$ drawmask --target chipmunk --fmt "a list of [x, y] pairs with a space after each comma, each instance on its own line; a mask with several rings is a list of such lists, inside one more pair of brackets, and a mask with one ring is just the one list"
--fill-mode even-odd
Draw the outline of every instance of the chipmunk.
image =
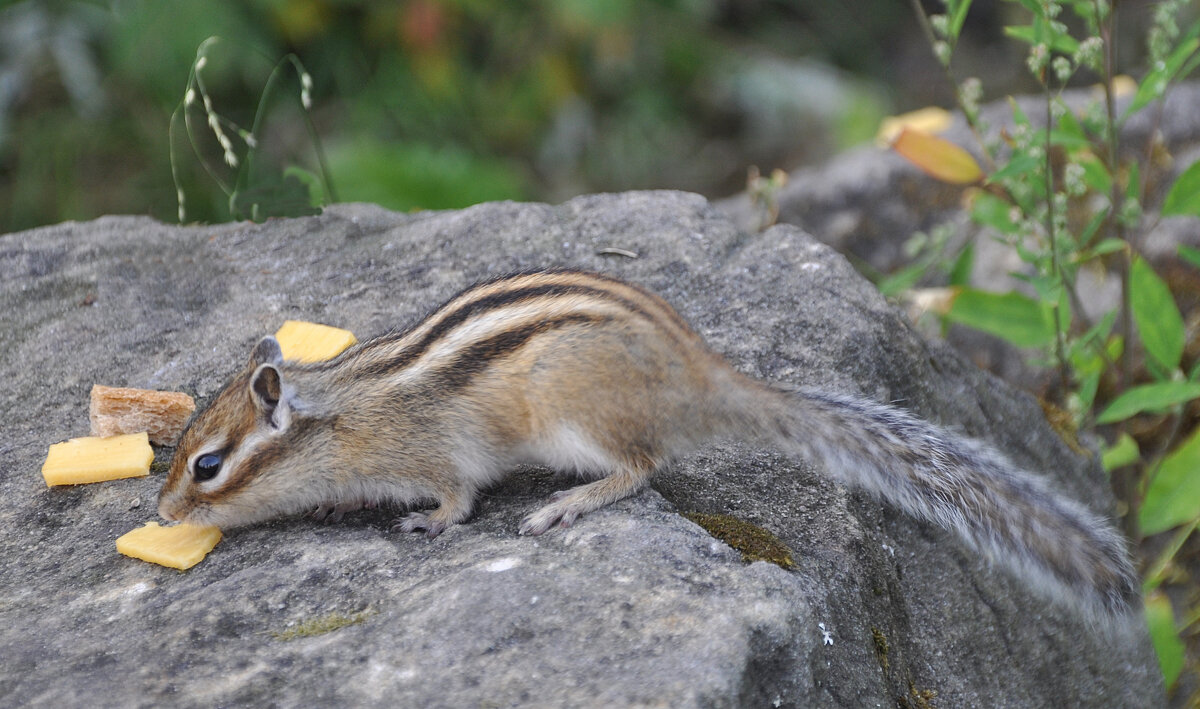
[[808, 388], [788, 389], [743, 376], [708, 346], [663, 299], [637, 286], [595, 273], [554, 269], [506, 276], [469, 287], [407, 331], [396, 331], [351, 347], [330, 361], [305, 364], [284, 360], [273, 336], [258, 341], [246, 367], [186, 426], [158, 501], [162, 518], [227, 527], [310, 510], [331, 518], [369, 503], [435, 500], [438, 507], [399, 519], [394, 529], [425, 532], [431, 538], [469, 517], [477, 494], [520, 464], [531, 462], [577, 473], [591, 482], [560, 492], [522, 521], [519, 533], [536, 535], [640, 491], [656, 471], [713, 439], [742, 439], [816, 462], [828, 476], [947, 529], [1049, 590], [1110, 617], [1129, 613], [1139, 587], [1121, 538], [1110, 525], [978, 441], [962, 438], [891, 406]]

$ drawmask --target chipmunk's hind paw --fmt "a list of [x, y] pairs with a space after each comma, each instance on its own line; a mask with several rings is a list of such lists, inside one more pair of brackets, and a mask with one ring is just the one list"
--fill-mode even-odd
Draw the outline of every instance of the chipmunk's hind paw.
[[424, 512], [412, 512], [402, 518], [397, 519], [390, 529], [391, 532], [408, 532], [424, 531], [429, 539], [437, 538], [447, 527], [447, 523], [434, 519], [431, 515]]
[[571, 499], [570, 491], [558, 491], [550, 497], [551, 502], [526, 517], [519, 528], [519, 533], [523, 535], [537, 536], [544, 533], [556, 524], [562, 527], [569, 527], [588, 508]]
[[596, 481], [570, 489], [554, 493], [550, 498], [550, 502], [525, 518], [519, 529], [520, 534], [537, 535], [544, 533], [557, 523], [560, 527], [569, 527], [582, 514], [593, 511], [633, 494], [643, 487], [650, 474], [650, 467], [623, 469]]

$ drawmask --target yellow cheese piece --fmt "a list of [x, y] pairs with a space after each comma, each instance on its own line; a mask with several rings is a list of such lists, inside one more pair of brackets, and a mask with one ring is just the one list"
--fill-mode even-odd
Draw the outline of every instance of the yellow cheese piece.
[[122, 478], [147, 476], [154, 457], [146, 432], [105, 437], [83, 437], [51, 445], [42, 471], [46, 484], [50, 486], [98, 482]]
[[182, 570], [188, 569], [201, 561], [222, 538], [219, 527], [181, 524], [164, 528], [155, 522], [147, 522], [144, 526], [126, 533], [116, 540], [116, 548], [121, 554], [153, 563]]
[[357, 342], [353, 333], [347, 330], [309, 322], [288, 320], [280, 327], [275, 336], [279, 343], [285, 360], [294, 360], [302, 362], [316, 362], [332, 358]]

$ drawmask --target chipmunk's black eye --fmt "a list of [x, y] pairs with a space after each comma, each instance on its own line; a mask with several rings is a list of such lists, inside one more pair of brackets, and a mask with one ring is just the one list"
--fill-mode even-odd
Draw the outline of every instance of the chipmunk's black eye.
[[201, 482], [210, 480], [216, 476], [220, 470], [222, 462], [220, 454], [211, 453], [202, 455], [195, 460], [194, 467], [194, 478]]

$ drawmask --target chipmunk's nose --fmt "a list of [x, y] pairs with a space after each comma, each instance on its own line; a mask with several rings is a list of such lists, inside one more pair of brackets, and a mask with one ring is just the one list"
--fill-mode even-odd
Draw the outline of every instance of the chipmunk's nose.
[[169, 521], [177, 521], [175, 515], [166, 507], [165, 503], [160, 502], [158, 509], [158, 513], [164, 520]]

